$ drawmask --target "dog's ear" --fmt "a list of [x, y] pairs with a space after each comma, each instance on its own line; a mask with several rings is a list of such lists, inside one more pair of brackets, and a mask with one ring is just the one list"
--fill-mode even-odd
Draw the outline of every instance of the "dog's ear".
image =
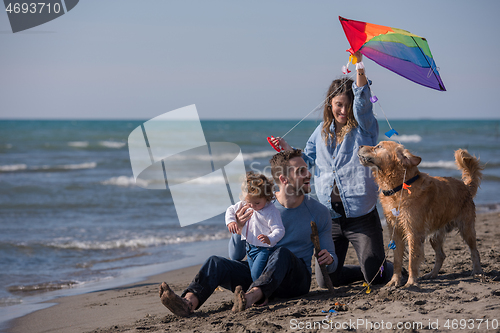
[[407, 167], [419, 165], [421, 161], [421, 157], [413, 155], [414, 154], [410, 153], [408, 149], [403, 149], [398, 151], [398, 156], [403, 165]]

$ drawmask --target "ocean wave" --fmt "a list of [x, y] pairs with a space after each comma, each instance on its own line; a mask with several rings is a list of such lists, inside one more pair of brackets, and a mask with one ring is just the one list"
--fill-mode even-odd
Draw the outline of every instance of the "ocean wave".
[[26, 293], [41, 293], [45, 292], [71, 288], [82, 283], [75, 281], [64, 281], [62, 282], [49, 282], [30, 285], [14, 285], [7, 288], [8, 291], [13, 294]]
[[0, 172], [12, 172], [21, 171], [40, 172], [63, 171], [69, 170], [90, 169], [95, 168], [98, 164], [95, 162], [88, 162], [84, 163], [76, 164], [54, 165], [30, 166], [29, 167], [25, 164], [6, 165], [0, 166]]
[[[30, 295], [47, 292], [60, 290], [65, 289], [77, 288], [86, 285], [99, 282], [103, 282], [112, 280], [115, 277], [111, 276], [105, 276], [83, 281], [74, 281], [70, 280], [64, 281], [65, 280], [58, 281], [44, 282], [32, 284], [22, 285], [12, 285], [6, 288], [9, 292], [15, 295], [22, 295], [26, 294]], [[23, 299], [18, 299], [10, 297], [0, 299], [0, 308], [4, 303], [5, 306], [19, 304], [23, 303]]]
[[179, 235], [175, 235], [160, 237], [155, 236], [134, 238], [130, 239], [121, 239], [102, 241], [80, 241], [76, 240], [66, 241], [53, 241], [46, 244], [46, 246], [54, 248], [63, 249], [88, 250], [108, 250], [126, 248], [142, 248], [153, 247], [176, 244], [197, 242], [202, 241], [209, 241], [229, 238], [230, 234], [225, 230], [220, 232], [209, 234]]
[[270, 157], [274, 156], [276, 152], [273, 150], [269, 150], [267, 151], [263, 151], [251, 153], [247, 153], [243, 154], [244, 160], [248, 161], [251, 160], [257, 159]]
[[456, 167], [455, 161], [445, 161], [439, 160], [441, 161], [424, 162], [420, 163], [419, 167], [426, 168], [435, 168], [448, 169], [452, 169], [457, 170], [457, 165]]
[[[214, 161], [228, 161], [233, 160], [236, 156], [233, 154], [229, 153], [227, 154], [222, 154], [214, 156], [215, 155], [185, 155], [179, 154], [169, 157], [169, 159], [179, 161], [185, 160], [190, 161], [194, 160], [207, 161], [213, 160]], [[255, 159], [265, 158], [273, 156], [276, 153], [273, 151], [259, 151], [261, 152], [246, 153], [242, 154], [245, 161], [251, 161]]]
[[18, 305], [23, 303], [22, 299], [18, 298], [8, 297], [4, 298], [0, 298], [0, 308], [3, 307], [9, 306]]
[[55, 169], [71, 170], [82, 169], [91, 169], [96, 167], [98, 163], [94, 162], [87, 162], [89, 163], [73, 164], [61, 165], [55, 166]]
[[[204, 185], [221, 184], [226, 185], [226, 180], [221, 176], [214, 176], [206, 175], [194, 178], [190, 177], [174, 177], [168, 178], [167, 174], [167, 184], [170, 186], [189, 182], [189, 184], [194, 185]], [[142, 187], [146, 187], [150, 186], [154, 184], [163, 186], [165, 183], [165, 179], [147, 179], [149, 180], [138, 179], [136, 184], [134, 181], [132, 176], [130, 180], [130, 186], [136, 185]], [[242, 183], [244, 179], [244, 176], [237, 175], [233, 174], [228, 175], [233, 182], [236, 175], [242, 181], [237, 181]], [[117, 183], [112, 185], [118, 185]], [[269, 175], [266, 176], [270, 177]]]
[[27, 165], [25, 164], [16, 164], [12, 165], [1, 165], [0, 168], [0, 172], [13, 172], [27, 169]]
[[29, 167], [30, 172], [31, 171], [59, 171], [70, 170], [89, 169], [96, 168], [97, 164], [96, 162], [88, 162], [86, 163], [74, 164], [56, 165], [50, 166], [52, 165], [48, 165]]
[[482, 204], [476, 205], [476, 209], [477, 213], [487, 213], [500, 212], [500, 203], [493, 203], [489, 204]]
[[121, 176], [117, 176], [119, 177], [113, 177], [111, 178], [101, 182], [101, 184], [106, 185], [111, 185], [125, 187], [139, 186], [143, 187], [147, 187], [149, 183], [147, 181], [139, 179], [137, 181], [133, 178], [135, 177]]
[[419, 135], [416, 134], [412, 135], [396, 135], [391, 137], [390, 140], [395, 141], [402, 142], [420, 142], [422, 139], [423, 138]]
[[93, 260], [76, 264], [75, 266], [78, 268], [84, 268], [88, 269], [92, 267], [97, 264], [99, 264], [117, 262], [129, 259], [147, 256], [148, 254], [144, 252], [140, 252], [142, 253], [137, 253], [132, 255], [124, 256], [122, 256], [111, 258], [99, 260]]
[[[125, 187], [129, 187], [138, 186], [146, 189], [149, 185], [156, 184], [165, 184], [165, 179], [150, 179], [148, 180], [140, 179], [135, 180], [134, 177], [122, 176], [114, 177], [101, 182], [101, 184], [106, 185], [118, 186]], [[175, 183], [184, 183], [189, 181], [191, 185], [192, 184], [206, 185], [219, 184], [225, 184], [225, 179], [221, 177], [215, 176], [205, 176], [192, 179], [193, 178], [184, 178], [180, 177], [175, 179]]]
[[207, 176], [203, 177], [199, 177], [194, 179], [188, 178], [184, 178], [186, 179], [180, 178], [176, 179], [177, 182], [181, 183], [189, 181], [191, 185], [192, 184], [208, 185], [213, 184], [225, 184], [225, 180], [223, 177], [211, 176]]
[[113, 141], [101, 141], [98, 143], [102, 146], [109, 148], [118, 149], [123, 147], [127, 144], [126, 143]]
[[96, 149], [102, 149], [102, 147], [106, 148], [119, 149], [125, 146], [126, 144], [127, 143], [116, 141], [101, 141], [92, 143], [88, 141], [71, 141], [67, 143], [68, 146], [76, 148], [87, 148], [91, 150]]
[[87, 141], [76, 141], [72, 142], [68, 142], [68, 146], [79, 148], [85, 148], [89, 146], [89, 142]]

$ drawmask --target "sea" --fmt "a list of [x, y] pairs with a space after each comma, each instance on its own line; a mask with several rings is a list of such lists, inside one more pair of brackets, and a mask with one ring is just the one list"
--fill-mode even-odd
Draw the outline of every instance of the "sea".
[[[60, 120], [1, 120], [0, 125], [0, 323], [51, 305], [50, 301], [59, 297], [109, 288], [138, 281], [150, 275], [201, 263], [212, 254], [227, 256], [227, 244], [230, 236], [225, 225], [223, 212], [201, 222], [181, 227], [170, 189], [152, 190], [138, 186], [133, 174], [128, 147], [128, 135], [145, 122], [138, 120], [86, 121]], [[379, 119], [380, 131], [379, 140], [392, 140], [400, 142], [413, 153], [421, 157], [420, 170], [434, 176], [461, 177], [454, 163], [454, 151], [459, 148], [466, 149], [484, 164], [484, 176], [475, 200], [478, 213], [500, 211], [500, 120], [394, 120], [389, 123], [384, 119]], [[269, 136], [283, 136], [293, 147], [302, 148], [320, 121], [272, 120], [200, 120], [206, 142], [229, 142], [240, 146], [246, 170], [261, 171], [269, 175], [269, 160], [275, 152], [265, 139]], [[192, 209], [198, 211], [210, 210], [210, 200], [197, 196]], [[399, 133], [389, 139], [383, 134], [392, 128]], [[181, 143], [189, 134], [180, 130], [177, 138]]]

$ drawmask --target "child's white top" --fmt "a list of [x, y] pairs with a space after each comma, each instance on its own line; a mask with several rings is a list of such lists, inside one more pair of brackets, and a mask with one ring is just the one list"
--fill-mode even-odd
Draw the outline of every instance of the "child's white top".
[[[274, 204], [268, 202], [265, 207], [258, 211], [254, 210], [252, 215], [243, 228], [241, 232], [242, 239], [246, 239], [247, 242], [255, 246], [266, 247], [274, 247], [283, 237], [286, 232], [282, 223], [281, 216]], [[247, 202], [241, 201], [231, 206], [226, 211], [225, 221], [227, 225], [232, 222], [236, 222], [236, 212], [240, 207], [244, 206]], [[269, 245], [260, 241], [256, 236], [263, 234], [268, 237], [271, 244]]]

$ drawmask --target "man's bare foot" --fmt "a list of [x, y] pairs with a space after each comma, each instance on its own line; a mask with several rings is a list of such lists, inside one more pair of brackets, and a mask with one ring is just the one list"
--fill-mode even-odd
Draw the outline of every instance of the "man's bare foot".
[[241, 286], [237, 286], [234, 293], [234, 304], [232, 310], [232, 312], [236, 313], [239, 312], [246, 310], [247, 306], [247, 302], [244, 291], [243, 291]]
[[257, 302], [252, 305], [254, 307], [262, 307], [267, 306], [269, 302], [268, 298], [263, 298], [260, 303], [258, 302]]
[[185, 299], [175, 294], [164, 281], [159, 288], [159, 293], [161, 300], [162, 304], [170, 310], [174, 314], [181, 317], [185, 317], [189, 316], [192, 312], [191, 307], [192, 309], [191, 303]]

